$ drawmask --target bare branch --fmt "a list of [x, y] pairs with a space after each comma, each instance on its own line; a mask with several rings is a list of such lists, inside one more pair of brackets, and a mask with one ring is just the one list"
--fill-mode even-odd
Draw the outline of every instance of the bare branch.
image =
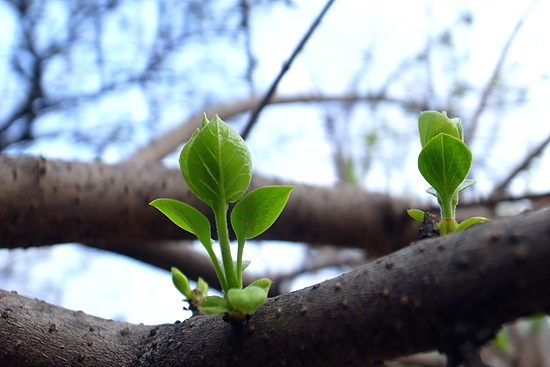
[[[245, 113], [255, 107], [260, 101], [259, 97], [248, 97], [241, 100], [234, 101], [228, 104], [215, 105], [206, 107], [197, 111], [187, 118], [184, 122], [153, 140], [130, 156], [127, 161], [132, 162], [151, 162], [160, 160], [169, 154], [175, 151], [178, 147], [186, 142], [200, 125], [204, 112], [209, 116], [217, 114], [223, 119], [227, 121], [240, 114]], [[269, 105], [280, 104], [305, 103], [342, 102], [342, 103], [361, 102], [374, 102], [383, 101], [408, 107], [413, 110], [420, 110], [424, 109], [418, 106], [412, 101], [389, 97], [382, 93], [374, 94], [355, 94], [333, 95], [303, 94], [276, 96], [268, 102]]]
[[493, 190], [489, 197], [489, 201], [497, 201], [502, 199], [505, 193], [506, 188], [517, 175], [529, 167], [530, 163], [538, 156], [539, 156], [550, 143], [550, 135], [548, 135], [541, 143], [530, 152], [526, 156], [520, 164], [514, 169], [510, 173], [504, 180], [496, 185]]
[[243, 139], [246, 139], [264, 107], [266, 106], [275, 93], [278, 85], [292, 64], [294, 60], [303, 48], [331, 6], [334, 2], [334, 0], [328, 0], [325, 6], [319, 14], [308, 30], [292, 53], [290, 57], [283, 65], [281, 70], [257, 108], [252, 113], [241, 135]]
[[538, 0], [535, 0], [517, 23], [515, 27], [509, 36], [503, 48], [490, 78], [484, 88], [476, 108], [471, 118], [467, 127], [464, 142], [468, 145], [470, 145], [475, 135], [481, 114], [483, 113], [487, 104], [489, 98], [492, 93], [501, 74], [503, 66], [508, 55], [509, 50], [512, 44], [520, 30], [525, 20], [536, 4]]

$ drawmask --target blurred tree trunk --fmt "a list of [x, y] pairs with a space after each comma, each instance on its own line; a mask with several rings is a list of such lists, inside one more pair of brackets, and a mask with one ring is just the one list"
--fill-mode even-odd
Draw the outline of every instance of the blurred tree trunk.
[[[8, 248], [51, 245], [59, 243], [76, 242], [101, 245], [103, 248], [110, 243], [117, 243], [120, 252], [124, 245], [133, 247], [138, 243], [149, 243], [154, 246], [154, 241], [195, 238], [169, 221], [148, 203], [159, 197], [167, 197], [185, 201], [211, 216], [210, 210], [189, 190], [178, 169], [168, 169], [158, 162], [142, 164], [128, 163], [114, 165], [48, 160], [37, 157], [20, 157], [0, 156], [0, 211], [2, 247]], [[322, 187], [298, 184], [284, 212], [271, 229], [258, 239], [327, 244], [338, 246], [366, 248], [371, 254], [385, 254], [404, 246], [417, 238], [417, 232], [406, 212], [412, 203], [380, 194], [369, 193], [350, 186]], [[255, 176], [252, 181], [251, 189], [271, 184], [297, 184], [286, 181]]]

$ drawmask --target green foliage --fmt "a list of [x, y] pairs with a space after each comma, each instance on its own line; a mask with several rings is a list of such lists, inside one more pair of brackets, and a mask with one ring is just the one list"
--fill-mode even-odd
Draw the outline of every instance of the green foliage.
[[[203, 245], [210, 256], [224, 293], [224, 297], [214, 296], [207, 296], [208, 286], [201, 277], [197, 283], [197, 289], [191, 290], [187, 279], [177, 268], [172, 268], [172, 277], [174, 285], [183, 294], [190, 305], [209, 315], [226, 313], [234, 317], [242, 317], [253, 312], [265, 303], [272, 281], [264, 278], [251, 283], [248, 287], [242, 289], [242, 273], [250, 262], [242, 259], [245, 241], [259, 235], [268, 229], [279, 216], [287, 202], [293, 186], [274, 186], [262, 187], [244, 195], [250, 184], [252, 172], [252, 163], [250, 153], [243, 139], [228, 125], [215, 115], [210, 121], [204, 115], [201, 129], [197, 129], [180, 154], [180, 168], [184, 178], [192, 192], [213, 209], [222, 257], [221, 263], [214, 253], [209, 220], [201, 212], [187, 204], [173, 199], [156, 199], [150, 203], [181, 228], [195, 235]], [[229, 203], [237, 202], [231, 214], [231, 224], [237, 237], [238, 245], [237, 260], [233, 260], [230, 248], [227, 215]]]
[[[469, 149], [463, 141], [463, 130], [461, 120], [457, 118], [452, 119], [448, 118], [445, 112], [441, 113], [434, 111], [425, 111], [420, 114], [419, 121], [419, 131], [422, 148], [418, 158], [418, 169], [431, 187], [426, 191], [436, 197], [441, 208], [442, 219], [439, 223], [439, 230], [442, 235], [462, 230], [473, 224], [487, 221], [487, 218], [479, 217], [470, 218], [458, 224], [456, 220], [455, 210], [458, 202], [458, 194], [468, 187], [474, 184], [476, 180], [466, 179], [472, 163], [472, 155]], [[422, 222], [425, 214], [416, 208], [408, 211], [411, 217]]]
[[228, 125], [216, 115], [209, 122], [204, 115], [202, 129], [196, 131], [189, 142], [185, 146], [180, 156], [180, 166], [185, 180], [195, 195], [210, 206], [216, 208], [236, 201], [242, 197], [250, 184], [252, 172], [252, 160], [248, 149], [243, 139]]
[[158, 209], [177, 225], [183, 229], [197, 236], [197, 237], [206, 247], [210, 242], [211, 234], [209, 221], [202, 213], [188, 204], [172, 199], [156, 199], [149, 204]]
[[178, 269], [172, 266], [171, 270], [173, 283], [180, 293], [182, 293], [187, 299], [191, 299], [195, 298], [195, 294], [191, 289], [187, 277]]
[[420, 222], [423, 222], [424, 220], [425, 213], [423, 211], [416, 209], [408, 209], [407, 212], [412, 218]]
[[238, 281], [242, 282], [240, 275], [244, 269], [242, 262], [242, 255], [245, 241], [259, 235], [269, 228], [275, 221], [282, 211], [289, 197], [291, 191], [294, 187], [286, 186], [272, 186], [259, 188], [249, 193], [240, 200], [235, 206], [231, 214], [231, 223], [237, 238], [238, 244], [238, 251], [236, 268], [236, 272], [239, 277]]
[[466, 145], [460, 140], [452, 136], [445, 133], [440, 133], [427, 142], [419, 155], [418, 164], [419, 169], [424, 178], [432, 185], [437, 194], [437, 198], [443, 210], [443, 217], [454, 218], [454, 208], [458, 200], [458, 188], [468, 174], [472, 160], [472, 156], [470, 151]]
[[227, 294], [229, 302], [234, 308], [239, 310], [245, 314], [251, 314], [258, 308], [265, 303], [272, 281], [266, 278], [263, 278], [255, 281], [245, 288], [243, 289], [230, 289]]
[[507, 334], [504, 330], [499, 331], [493, 341], [494, 348], [495, 347], [503, 354], [508, 356], [511, 344], [511, 343]]

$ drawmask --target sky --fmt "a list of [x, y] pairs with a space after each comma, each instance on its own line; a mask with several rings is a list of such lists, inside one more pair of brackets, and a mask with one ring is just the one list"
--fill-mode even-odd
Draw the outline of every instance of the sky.
[[[455, 21], [457, 10], [472, 9], [475, 19], [472, 31], [457, 30], [459, 50], [468, 55], [469, 61], [461, 69], [434, 68], [438, 88], [448, 88], [453, 73], [466, 76], [482, 87], [497, 61], [499, 53], [518, 19], [528, 7], [525, 2], [511, 1], [459, 2], [451, 1], [398, 1], [370, 2], [337, 0], [308, 44], [280, 85], [279, 94], [307, 92], [335, 94], [345, 92], [357, 81], [359, 92], [383, 84], [388, 72], [399, 68], [404, 55], [412, 56], [425, 45], [428, 38]], [[0, 289], [17, 289], [19, 293], [102, 317], [148, 324], [172, 322], [189, 316], [183, 310], [182, 296], [172, 286], [169, 273], [124, 257], [72, 244], [54, 246], [51, 250], [37, 249], [0, 252], [0, 265], [14, 263], [11, 275], [0, 278]], [[530, 86], [529, 103], [520, 108], [510, 109], [505, 116], [488, 115], [471, 147], [474, 154], [483, 158], [482, 168], [489, 167], [487, 175], [482, 169], [476, 171], [478, 196], [489, 191], [491, 187], [483, 183], [506, 173], [511, 163], [518, 161], [518, 149], [525, 151], [550, 133], [550, 128], [544, 118], [549, 106], [550, 84], [540, 75], [547, 75], [550, 55], [546, 46], [550, 26], [545, 18], [550, 11], [550, 2], [540, 0], [510, 50], [508, 76], [512, 82]], [[306, 183], [330, 185], [337, 179], [332, 162], [333, 146], [323, 126], [326, 112], [333, 113], [337, 119], [342, 112], [328, 105], [324, 111], [304, 104], [272, 107], [265, 110], [247, 142], [251, 151], [256, 171], [268, 175], [289, 178]], [[381, 132], [372, 165], [361, 184], [369, 190], [419, 197], [429, 202], [430, 196], [422, 194], [427, 185], [416, 169], [416, 153], [421, 149], [416, 137], [416, 122], [402, 111], [391, 106], [383, 106], [374, 113], [367, 107], [358, 107], [346, 116], [348, 130], [341, 133], [357, 136], [373, 131]], [[261, 92], [268, 87], [321, 8], [321, 2], [308, 0], [289, 8], [280, 4], [254, 14], [252, 45], [259, 57], [255, 78], [257, 89]], [[252, 261], [250, 271], [291, 271], [300, 266], [306, 253], [304, 247], [274, 243], [264, 243], [247, 249], [247, 255]], [[65, 159], [91, 160], [94, 152], [76, 147], [62, 137], [27, 147], [25, 153]], [[138, 120], [149, 112], [144, 108], [128, 108], [142, 105], [139, 92], [130, 89], [123, 98], [129, 106], [120, 107], [120, 99], [105, 100], [103, 107], [126, 118]], [[105, 150], [102, 160], [117, 163], [150, 138], [151, 130], [143, 129], [129, 144]], [[537, 168], [529, 180], [518, 180], [514, 185], [515, 191], [548, 191], [548, 181]], [[189, 110], [171, 106], [154, 131], [159, 135], [184, 119]], [[395, 91], [396, 95], [416, 93], [415, 73], [408, 73]], [[331, 269], [308, 278], [301, 278], [293, 285], [295, 289], [337, 275], [337, 270]], [[37, 129], [45, 135], [58, 125], [58, 115], [43, 119]], [[346, 144], [347, 149], [360, 155], [364, 147], [360, 141]], [[241, 131], [246, 116], [230, 121], [236, 131]], [[354, 73], [361, 67], [375, 71], [355, 80]], [[177, 166], [176, 152], [163, 161], [170, 166]], [[546, 152], [538, 167], [547, 167], [550, 154]], [[0, 1], [0, 25], [8, 18]], [[9, 35], [3, 32], [0, 45], [9, 45]], [[91, 119], [89, 129], [97, 128], [97, 121]], [[498, 153], [485, 157], [489, 147]], [[224, 62], [243, 62], [236, 58]]]

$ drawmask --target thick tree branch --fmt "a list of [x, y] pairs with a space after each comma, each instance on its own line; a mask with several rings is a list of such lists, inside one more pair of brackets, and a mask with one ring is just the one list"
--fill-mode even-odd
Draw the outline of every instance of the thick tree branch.
[[[137, 243], [151, 243], [162, 240], [192, 239], [191, 235], [177, 227], [156, 210], [147, 204], [155, 198], [168, 197], [184, 201], [209, 215], [210, 210], [193, 195], [186, 185], [178, 169], [166, 169], [161, 163], [108, 165], [100, 163], [67, 162], [33, 157], [20, 157], [0, 156], [0, 247], [9, 248], [48, 245], [71, 242], [104, 245], [111, 243], [133, 246]], [[418, 235], [405, 211], [412, 204], [384, 195], [369, 193], [347, 186], [325, 188], [299, 184], [283, 213], [272, 228], [258, 238], [263, 239], [330, 244], [338, 246], [367, 248], [371, 254], [388, 253], [412, 241]], [[255, 176], [250, 189], [271, 184], [292, 184], [287, 182]]]
[[550, 209], [489, 222], [454, 235], [421, 241], [341, 276], [307, 288], [271, 299], [243, 324], [226, 323], [222, 317], [196, 317], [181, 323], [152, 326], [135, 325], [103, 320], [77, 312], [68, 311], [4, 291], [0, 291], [0, 364], [14, 366], [64, 366], [77, 363], [83, 366], [226, 366], [230, 365], [249, 366], [371, 366], [376, 362], [431, 349], [448, 350], [458, 333], [484, 339], [506, 322], [535, 313], [550, 311], [550, 294], [544, 290], [550, 288]]

